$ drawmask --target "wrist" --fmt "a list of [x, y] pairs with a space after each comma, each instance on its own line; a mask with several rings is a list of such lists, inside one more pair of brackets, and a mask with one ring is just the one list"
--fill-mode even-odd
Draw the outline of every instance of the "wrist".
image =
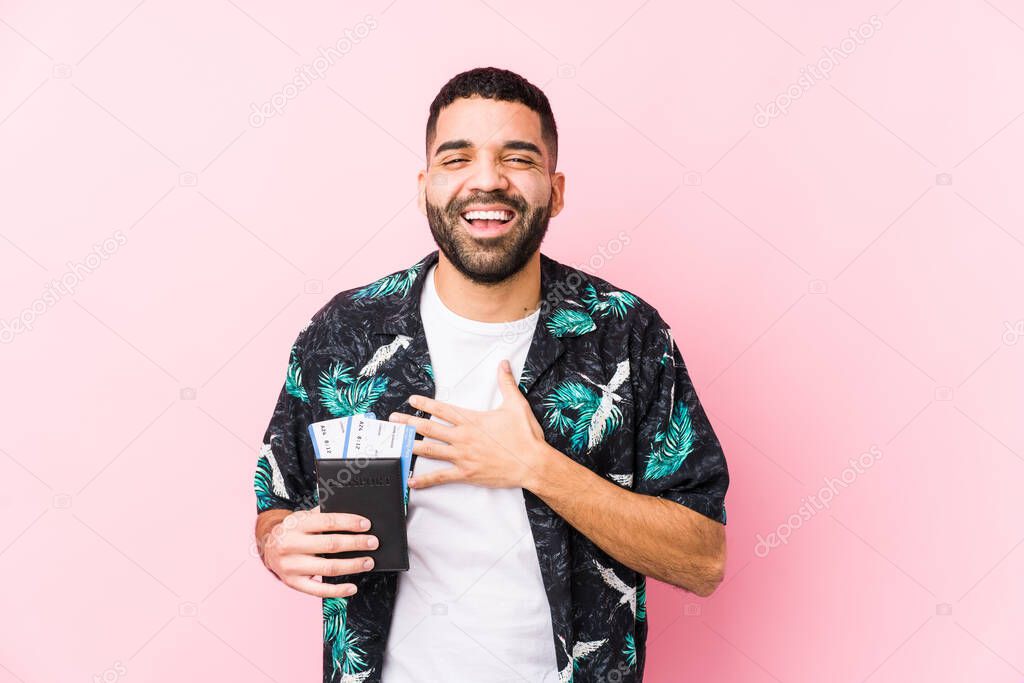
[[263, 512], [258, 515], [255, 538], [256, 550], [262, 563], [276, 578], [281, 579], [271, 565], [269, 554], [274, 551], [272, 547], [275, 543], [283, 528], [282, 523], [289, 514], [289, 510], [278, 509]]
[[526, 469], [522, 487], [539, 496], [543, 494], [552, 476], [552, 470], [557, 466], [559, 458], [564, 456], [544, 441], [539, 441], [532, 451]]

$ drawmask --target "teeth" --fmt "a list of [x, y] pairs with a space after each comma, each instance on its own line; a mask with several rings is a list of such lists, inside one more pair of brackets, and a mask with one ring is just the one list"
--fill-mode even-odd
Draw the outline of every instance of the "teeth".
[[508, 211], [498, 210], [500, 211], [472, 211], [462, 214], [464, 218], [469, 221], [477, 219], [505, 221], [511, 220], [513, 214]]

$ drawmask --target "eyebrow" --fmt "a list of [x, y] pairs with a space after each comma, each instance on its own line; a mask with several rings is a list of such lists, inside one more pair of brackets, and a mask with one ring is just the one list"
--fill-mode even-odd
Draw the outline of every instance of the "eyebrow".
[[[526, 151], [533, 152], [539, 156], [544, 157], [542, 151], [536, 144], [522, 140], [506, 140], [502, 146], [503, 149]], [[445, 142], [439, 145], [435, 153], [435, 157], [445, 151], [456, 149], [465, 149], [474, 147], [473, 143], [466, 139], [458, 139]]]

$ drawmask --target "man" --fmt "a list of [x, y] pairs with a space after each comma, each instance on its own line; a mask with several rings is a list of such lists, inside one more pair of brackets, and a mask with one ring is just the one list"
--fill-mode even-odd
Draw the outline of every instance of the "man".
[[[646, 638], [646, 575], [706, 597], [721, 583], [725, 558], [724, 500], [729, 478], [723, 451], [703, 411], [667, 322], [641, 298], [539, 253], [548, 223], [564, 206], [564, 174], [556, 172], [557, 131], [547, 98], [539, 89], [509, 71], [483, 67], [460, 74], [444, 85], [431, 107], [427, 128], [427, 168], [419, 173], [419, 204], [439, 248], [409, 267], [336, 295], [300, 332], [291, 350], [286, 378], [264, 440], [256, 474], [258, 544], [266, 566], [289, 587], [324, 598], [324, 681], [642, 681]], [[414, 425], [417, 433], [407, 506], [410, 570], [367, 574], [364, 559], [328, 560], [317, 554], [378, 547], [372, 530], [356, 515], [318, 512], [313, 450], [305, 427], [313, 421], [372, 411], [379, 417]]]

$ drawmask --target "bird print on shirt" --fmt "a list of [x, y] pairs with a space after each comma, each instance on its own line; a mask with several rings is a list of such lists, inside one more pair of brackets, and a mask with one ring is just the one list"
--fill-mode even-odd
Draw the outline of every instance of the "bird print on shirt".
[[621, 401], [621, 396], [616, 392], [629, 377], [629, 362], [628, 358], [619, 363], [613, 376], [607, 384], [602, 384], [593, 380], [583, 373], [579, 375], [602, 391], [598, 406], [591, 419], [588, 434], [588, 452], [602, 440], [606, 424], [613, 423], [617, 426], [621, 421], [621, 413], [615, 403]]
[[[606, 436], [622, 424], [622, 412], [615, 403], [623, 400], [617, 391], [629, 377], [629, 358], [619, 362], [610, 381], [606, 385], [596, 381], [581, 372], [577, 374], [599, 390], [600, 394], [582, 383], [572, 380], [562, 382], [544, 399], [543, 406], [548, 409], [545, 416], [548, 425], [557, 428], [563, 435], [571, 434], [570, 441], [573, 451], [578, 452], [584, 449], [589, 452], [599, 445]], [[573, 418], [567, 415], [571, 411], [577, 415]]]
[[619, 604], [628, 604], [634, 616], [641, 621], [646, 617], [645, 604], [645, 596], [642, 583], [638, 586], [630, 586], [619, 578], [612, 569], [605, 567], [594, 558], [593, 561], [606, 585], [612, 588], [621, 594]]
[[612, 473], [607, 476], [621, 486], [628, 488], [632, 487], [634, 477], [632, 473], [624, 474]]
[[673, 352], [674, 342], [671, 328], [667, 327], [663, 329], [666, 336], [666, 349], [660, 359], [660, 363], [664, 365], [670, 362], [674, 363]]
[[408, 347], [412, 339], [410, 336], [398, 334], [391, 342], [376, 349], [371, 357], [359, 372], [359, 376], [363, 377], [376, 374], [384, 363], [388, 360], [400, 349]]
[[274, 502], [274, 498], [289, 499], [289, 495], [279, 467], [270, 444], [265, 442], [261, 447], [257, 463], [257, 468], [254, 480], [254, 486], [257, 498], [258, 511], [269, 509]]
[[573, 679], [573, 673], [578, 667], [580, 661], [597, 650], [608, 641], [606, 639], [590, 641], [575, 642], [573, 646], [571, 655], [566, 647], [564, 638], [557, 636], [568, 659], [566, 667], [559, 671], [559, 683], [571, 683]]

